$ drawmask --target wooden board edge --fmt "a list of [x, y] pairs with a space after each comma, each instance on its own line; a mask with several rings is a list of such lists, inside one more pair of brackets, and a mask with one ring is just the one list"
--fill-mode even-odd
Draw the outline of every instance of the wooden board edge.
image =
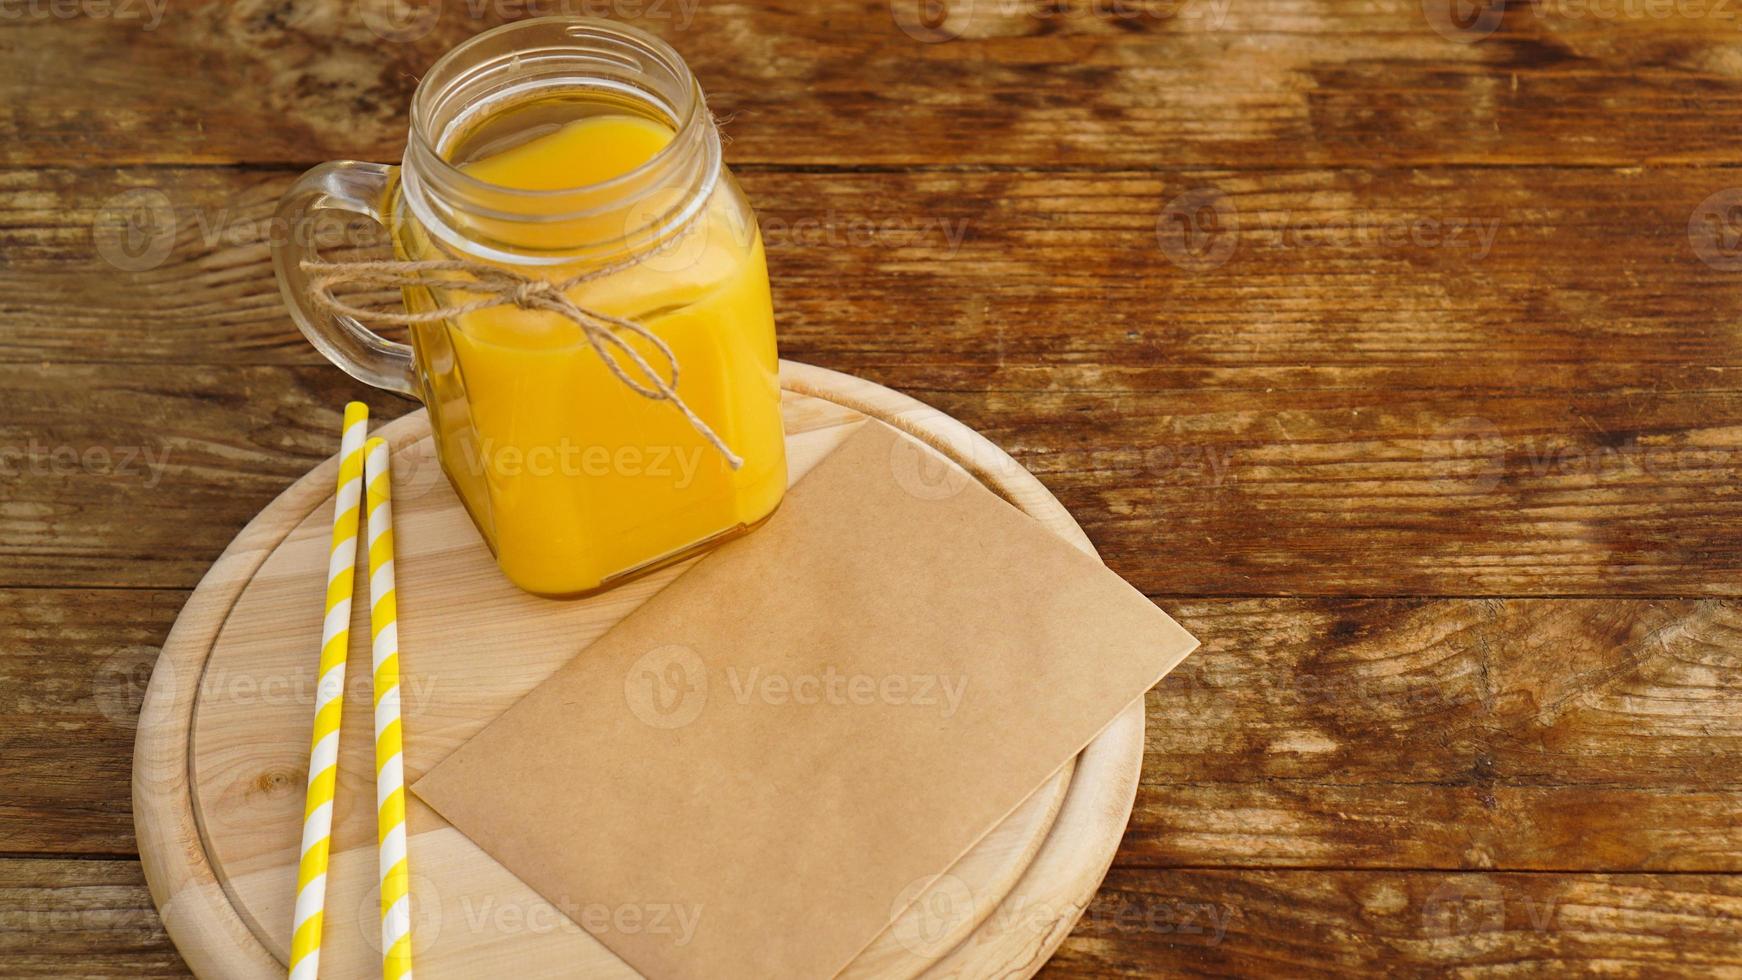
[[964, 980], [991, 977], [1025, 980], [1037, 973], [1065, 940], [1088, 907], [1109, 870], [1133, 808], [1141, 775], [1146, 698], [1139, 698], [1080, 754], [1076, 776], [1045, 842], [1012, 892], [1003, 898], [984, 925], [921, 974], [925, 980]]
[[[188, 743], [204, 661], [229, 609], [260, 565], [295, 524], [270, 530], [249, 523], [196, 587], [165, 643], [142, 704], [133, 767], [134, 823], [148, 888], [172, 939], [196, 975], [227, 976], [280, 976], [284, 968], [244, 922], [208, 860], [204, 835], [190, 789]], [[942, 411], [870, 381], [815, 366], [781, 360], [781, 387], [795, 393], [830, 401], [879, 419], [950, 457], [1009, 502], [1033, 515], [1055, 521], [1066, 540], [1092, 556], [1096, 551], [1070, 513], [1029, 473], [988, 439]], [[1127, 759], [1130, 787], [1100, 787], [1099, 797], [1124, 799], [1102, 813], [1118, 822], [1104, 845], [1105, 860], [1094, 859], [1092, 878], [1065, 926], [1047, 939], [1028, 976], [1059, 946], [1105, 875], [1134, 802], [1143, 749], [1141, 704], [1136, 707], [1135, 738], [1112, 738], [1130, 726], [1123, 715], [1080, 755], [1057, 803], [1049, 809], [1051, 828], [1040, 838], [1016, 887], [1035, 879], [1035, 865], [1048, 858], [1049, 866], [1066, 864], [1075, 851], [1055, 846], [1055, 841], [1075, 842], [1078, 830], [1059, 826], [1065, 816], [1094, 810], [1072, 804], [1078, 787], [1095, 786], [1100, 766], [1086, 767], [1083, 761]], [[336, 473], [335, 456], [315, 467], [267, 506], [312, 509], [323, 502]], [[943, 960], [921, 973], [929, 977], [970, 949], [994, 949], [973, 932]], [[389, 438], [417, 421], [406, 415], [375, 433]], [[242, 948], [245, 965], [227, 959], [220, 964], [212, 950]], [[976, 928], [1004, 908], [987, 902]], [[946, 435], [925, 424], [944, 420]]]

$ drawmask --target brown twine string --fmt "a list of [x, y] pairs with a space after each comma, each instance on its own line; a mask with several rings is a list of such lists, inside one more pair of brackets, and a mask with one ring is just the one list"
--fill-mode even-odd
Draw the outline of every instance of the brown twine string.
[[[301, 262], [314, 302], [328, 312], [386, 324], [409, 325], [439, 321], [490, 308], [509, 306], [558, 313], [580, 326], [591, 347], [620, 382], [643, 397], [673, 404], [698, 434], [702, 435], [736, 471], [744, 462], [676, 392], [680, 365], [673, 351], [661, 338], [634, 321], [581, 307], [566, 294], [574, 287], [631, 267], [637, 259], [593, 269], [559, 281], [543, 280], [505, 267], [457, 259], [337, 262], [307, 259]], [[480, 298], [419, 313], [397, 312], [353, 306], [333, 293], [335, 285], [438, 289], [478, 294]], [[647, 341], [665, 362], [666, 372], [659, 371], [618, 334], [621, 330]], [[626, 358], [634, 373], [622, 361]]]

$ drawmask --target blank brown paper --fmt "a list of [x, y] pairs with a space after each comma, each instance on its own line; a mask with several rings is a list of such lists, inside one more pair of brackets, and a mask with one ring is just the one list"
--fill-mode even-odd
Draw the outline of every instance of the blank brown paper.
[[916, 479], [923, 466], [945, 467], [931, 452], [879, 423], [869, 423], [798, 483], [767, 525], [699, 562], [420, 780], [413, 791], [555, 906], [590, 910], [579, 922], [642, 974], [656, 978], [827, 978], [838, 972], [894, 918], [914, 883], [942, 873], [1197, 645], [1191, 635], [1115, 575], [970, 479]]

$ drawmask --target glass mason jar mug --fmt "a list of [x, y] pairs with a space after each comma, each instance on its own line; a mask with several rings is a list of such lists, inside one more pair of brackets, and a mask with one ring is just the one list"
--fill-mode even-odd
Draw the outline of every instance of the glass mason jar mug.
[[[527, 591], [547, 595], [586, 594], [754, 527], [774, 510], [787, 486], [775, 336], [763, 244], [751, 206], [722, 162], [720, 136], [690, 70], [670, 47], [645, 32], [589, 18], [554, 17], [517, 22], [480, 34], [446, 54], [417, 86], [403, 166], [338, 161], [312, 169], [285, 195], [278, 212], [283, 226], [299, 230], [326, 209], [366, 215], [389, 229], [397, 262], [325, 265], [309, 252], [307, 234], [280, 236], [273, 260], [291, 316], [315, 347], [356, 379], [424, 401], [442, 468], [509, 579]], [[323, 293], [334, 281], [400, 285], [408, 313], [382, 318], [410, 323], [411, 345], [392, 343], [367, 329], [346, 303]]]

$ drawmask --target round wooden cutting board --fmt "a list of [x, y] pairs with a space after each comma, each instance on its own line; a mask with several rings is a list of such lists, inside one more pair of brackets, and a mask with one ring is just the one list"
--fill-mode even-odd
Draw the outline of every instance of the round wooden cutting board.
[[[336, 460], [329, 460], [284, 492], [239, 534], [184, 607], [155, 668], [138, 727], [133, 788], [136, 829], [147, 879], [169, 933], [197, 975], [227, 979], [282, 976], [288, 948]], [[381, 427], [393, 450], [408, 785], [685, 569], [680, 565], [585, 600], [553, 601], [522, 594], [502, 577], [436, 464], [425, 413], [418, 412]], [[848, 977], [1026, 977], [1036, 972], [1069, 931], [1106, 873], [1132, 807], [1143, 753], [1143, 705], [1138, 702], [941, 877], [911, 886], [916, 897], [841, 975]], [[408, 797], [416, 969], [422, 978], [636, 977], [635, 972], [412, 796]], [[871, 416], [930, 446], [924, 479], [979, 479], [1070, 543], [1093, 554], [1085, 535], [1041, 484], [993, 444], [942, 413], [878, 385], [809, 366], [783, 361], [784, 414], [794, 481]], [[367, 643], [353, 642], [327, 896], [323, 977], [379, 976], [372, 749]], [[367, 605], [358, 603], [352, 636], [368, 637]]]

